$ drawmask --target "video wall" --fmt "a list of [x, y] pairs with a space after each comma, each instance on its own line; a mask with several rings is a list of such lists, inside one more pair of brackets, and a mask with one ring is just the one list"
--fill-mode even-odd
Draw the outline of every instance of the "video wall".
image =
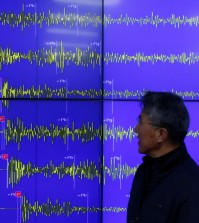
[[0, 143], [0, 213], [4, 223], [55, 223], [77, 223], [108, 223], [112, 222], [121, 223], [126, 221], [126, 213], [130, 190], [134, 175], [143, 158], [137, 151], [137, 139], [134, 130], [136, 119], [140, 112], [139, 100], [146, 90], [165, 91], [174, 92], [182, 96], [190, 113], [191, 123], [186, 142], [190, 154], [199, 165], [199, 152], [195, 146], [198, 142], [199, 80], [197, 76], [199, 67], [199, 54], [198, 33], [199, 19], [198, 4], [196, 0], [167, 1], [125, 0], [60, 0], [24, 1], [2, 0], [0, 4]]

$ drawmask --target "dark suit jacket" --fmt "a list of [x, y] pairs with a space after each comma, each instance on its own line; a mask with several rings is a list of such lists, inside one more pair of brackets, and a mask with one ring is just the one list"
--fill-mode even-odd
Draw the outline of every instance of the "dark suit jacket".
[[199, 223], [199, 168], [187, 152], [185, 145], [159, 158], [154, 159], [147, 156], [143, 157], [143, 162], [139, 167], [135, 175], [130, 195], [127, 213], [127, 223]]

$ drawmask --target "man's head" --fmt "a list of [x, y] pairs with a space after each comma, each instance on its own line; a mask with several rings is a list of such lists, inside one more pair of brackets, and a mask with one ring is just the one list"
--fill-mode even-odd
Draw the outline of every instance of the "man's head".
[[187, 109], [184, 104], [183, 100], [177, 95], [172, 93], [164, 92], [147, 92], [142, 98], [141, 103], [142, 111], [139, 117], [139, 122], [135, 129], [138, 134], [139, 143], [139, 152], [142, 153], [157, 157], [171, 150], [176, 146], [182, 144], [187, 133], [189, 126], [189, 115]]

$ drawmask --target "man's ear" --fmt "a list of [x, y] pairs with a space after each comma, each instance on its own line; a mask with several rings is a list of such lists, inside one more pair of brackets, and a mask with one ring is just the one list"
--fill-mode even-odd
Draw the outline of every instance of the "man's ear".
[[158, 131], [157, 135], [157, 139], [159, 143], [164, 142], [168, 137], [168, 130], [165, 128], [159, 128]]

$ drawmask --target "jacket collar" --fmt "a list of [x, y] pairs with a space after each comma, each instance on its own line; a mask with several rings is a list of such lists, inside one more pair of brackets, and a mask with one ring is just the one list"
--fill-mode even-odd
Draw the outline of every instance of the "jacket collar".
[[167, 171], [171, 169], [179, 162], [188, 156], [189, 156], [186, 147], [187, 146], [183, 143], [181, 146], [170, 152], [162, 156], [157, 158], [153, 158], [147, 155], [143, 157], [143, 163], [148, 166], [153, 167], [151, 166], [155, 166], [156, 171], [154, 172], [163, 172]]

